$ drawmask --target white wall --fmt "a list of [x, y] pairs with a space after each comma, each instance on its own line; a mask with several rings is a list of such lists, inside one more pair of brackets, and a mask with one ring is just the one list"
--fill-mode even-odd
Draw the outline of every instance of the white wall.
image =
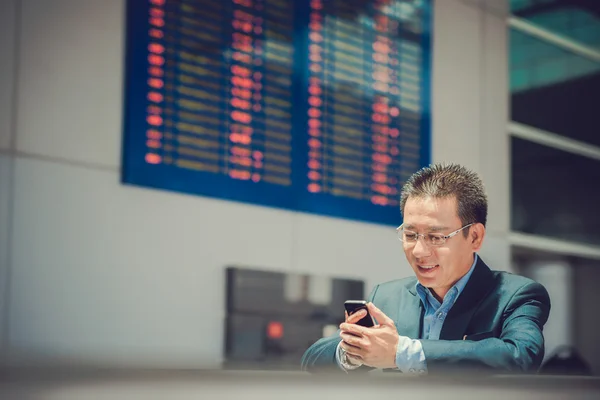
[[10, 280], [8, 275], [9, 271], [8, 267], [10, 254], [9, 252], [10, 210], [11, 185], [10, 181], [13, 159], [5, 155], [0, 153], [0, 355], [5, 354], [6, 340], [6, 330], [8, 326], [6, 319], [8, 315], [7, 312], [9, 291], [8, 291]]
[[507, 240], [509, 229], [509, 143], [506, 131], [508, 112], [507, 30], [506, 26], [507, 2], [503, 0], [437, 0], [435, 4], [434, 25], [433, 118], [433, 141], [432, 150], [433, 160], [459, 162], [478, 172], [484, 181], [489, 201], [487, 236], [481, 255], [496, 269], [511, 270], [509, 244]]
[[[9, 30], [0, 50], [18, 46], [17, 71], [11, 71], [10, 62], [2, 59], [2, 88], [14, 81], [17, 93], [8, 100], [17, 109], [15, 149], [9, 147], [10, 129], [0, 124], [0, 143], [6, 155], [0, 159], [0, 193], [8, 193], [6, 201], [0, 196], [0, 225], [9, 227], [4, 236], [0, 233], [0, 250], [9, 245], [10, 263], [0, 256], [3, 274], [10, 272], [10, 295], [3, 317], [7, 346], [3, 355], [13, 362], [24, 355], [125, 365], [190, 366], [218, 366], [223, 346], [224, 287], [223, 266], [235, 264], [272, 269], [365, 278], [368, 288], [380, 281], [406, 276], [411, 273], [392, 228], [192, 196], [124, 186], [119, 183], [122, 103], [124, 1], [34, 0], [3, 0], [0, 26]], [[433, 161], [458, 161], [482, 173], [490, 192], [491, 205], [488, 240], [482, 255], [497, 269], [508, 269], [508, 177], [506, 132], [506, 30], [498, 11], [483, 11], [476, 1], [437, 0], [435, 13]], [[14, 171], [4, 165], [15, 156]], [[16, 13], [16, 23], [4, 25]]]
[[11, 188], [12, 167], [14, 162], [12, 136], [13, 131], [12, 126], [14, 119], [14, 100], [15, 56], [16, 9], [14, 0], [3, 1], [0, 6], [0, 54], [4, 55], [0, 60], [0, 356], [6, 353], [7, 341], [6, 330], [8, 326], [6, 319], [7, 318], [9, 278], [9, 263], [10, 253], [9, 249], [10, 233], [10, 202], [12, 197]]
[[574, 277], [573, 266], [566, 261], [557, 256], [555, 259], [540, 259], [532, 262], [526, 266], [528, 274], [531, 278], [542, 284], [548, 291], [551, 301], [551, 308], [549, 318], [544, 330], [545, 348], [545, 359], [549, 358], [559, 347], [564, 345], [569, 346], [575, 345], [574, 335], [575, 333], [573, 328], [575, 320], [573, 287]]
[[2, 0], [0, 7], [0, 49], [3, 55], [0, 60], [0, 151], [5, 151], [11, 147], [11, 128], [13, 108], [14, 85], [13, 84], [14, 79], [15, 49], [16, 13], [15, 0]]

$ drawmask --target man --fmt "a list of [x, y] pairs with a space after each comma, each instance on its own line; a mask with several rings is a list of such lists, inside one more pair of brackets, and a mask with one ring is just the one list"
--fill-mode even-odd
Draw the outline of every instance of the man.
[[388, 369], [415, 374], [471, 370], [501, 373], [534, 372], [539, 368], [544, 354], [543, 327], [547, 320], [550, 308], [550, 299], [544, 287], [530, 279], [504, 272], [491, 271], [478, 254], [486, 234], [487, 201], [482, 182], [476, 174], [458, 165], [432, 165], [417, 172], [406, 182], [401, 193], [401, 208], [403, 223], [397, 230], [407, 259], [416, 276], [376, 285], [369, 297], [368, 312], [378, 321], [375, 327], [367, 328], [354, 324], [366, 314], [364, 310], [347, 317], [338, 334], [318, 341], [305, 352], [302, 361], [302, 369], [309, 371], [331, 368], [348, 372], [356, 370]]

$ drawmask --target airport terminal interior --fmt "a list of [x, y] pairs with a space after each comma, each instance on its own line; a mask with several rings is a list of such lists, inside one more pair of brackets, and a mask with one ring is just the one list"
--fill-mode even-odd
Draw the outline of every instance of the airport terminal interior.
[[[600, 0], [103, 0], [1, 0], [0, 5], [0, 277], [0, 398], [38, 399], [195, 398], [213, 395], [250, 398], [388, 396], [587, 399], [600, 397], [600, 314], [595, 307], [600, 279], [600, 87]], [[481, 176], [489, 202], [485, 238], [477, 256], [492, 269], [524, 276], [542, 284], [550, 296], [551, 310], [543, 330], [545, 351], [539, 369], [521, 375], [507, 371], [484, 375], [449, 370], [444, 375], [343, 371], [341, 365], [323, 374], [301, 371], [302, 354], [319, 339], [339, 335], [346, 300], [365, 300], [379, 283], [415, 276], [403, 250], [401, 189], [415, 172], [434, 163], [460, 164]]]

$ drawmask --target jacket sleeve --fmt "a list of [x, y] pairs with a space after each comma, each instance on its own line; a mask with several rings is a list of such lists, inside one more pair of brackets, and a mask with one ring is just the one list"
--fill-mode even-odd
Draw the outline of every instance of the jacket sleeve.
[[[301, 361], [301, 369], [304, 371], [313, 372], [317, 372], [325, 370], [336, 370], [340, 372], [344, 372], [337, 363], [336, 356], [337, 347], [341, 340], [339, 335], [340, 331], [338, 330], [335, 334], [329, 337], [320, 339], [308, 348], [304, 354]], [[368, 297], [368, 302], [373, 302], [376, 293], [379, 285], [376, 285]], [[360, 371], [367, 371], [373, 369], [362, 365], [361, 367], [351, 371], [351, 372]]]
[[533, 282], [523, 286], [514, 294], [504, 310], [502, 330], [499, 338], [490, 338], [479, 341], [459, 340], [421, 340], [429, 372], [459, 372], [465, 369], [480, 371], [512, 373], [517, 372], [535, 372], [540, 366], [544, 356], [544, 346], [543, 327], [548, 318], [550, 309], [550, 299], [546, 290], [541, 284]]

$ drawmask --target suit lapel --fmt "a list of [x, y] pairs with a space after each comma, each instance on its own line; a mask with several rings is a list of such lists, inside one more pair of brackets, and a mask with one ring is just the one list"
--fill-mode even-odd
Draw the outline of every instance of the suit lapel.
[[404, 303], [402, 307], [398, 306], [398, 314], [396, 319], [397, 323], [397, 329], [399, 334], [414, 339], [418, 339], [422, 330], [422, 326], [424, 309], [420, 299], [415, 290], [415, 284], [410, 285], [407, 289], [409, 293], [406, 297], [406, 306]]
[[493, 274], [489, 268], [479, 256], [478, 261], [469, 280], [462, 292], [449, 312], [444, 322], [440, 335], [440, 340], [461, 340], [470, 321], [477, 309], [480, 303], [488, 292], [493, 288], [495, 281], [493, 278]]

